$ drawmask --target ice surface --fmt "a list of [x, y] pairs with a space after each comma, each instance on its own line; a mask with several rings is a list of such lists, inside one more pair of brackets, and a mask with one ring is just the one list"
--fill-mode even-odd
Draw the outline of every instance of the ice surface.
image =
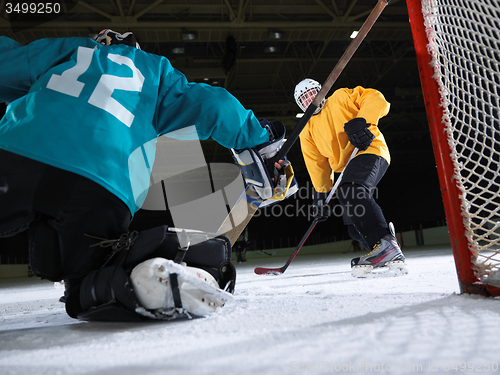
[[213, 316], [189, 321], [134, 323], [93, 323], [77, 321], [66, 316], [63, 304], [57, 301], [63, 291], [54, 287], [54, 283], [32, 279], [0, 280], [0, 374], [121, 374], [291, 374], [295, 373], [418, 374], [475, 373], [500, 374], [500, 342], [498, 338], [500, 323], [500, 300], [478, 296], [460, 295], [451, 248], [436, 247], [406, 250], [409, 275], [356, 279], [350, 275], [349, 261], [353, 254], [312, 255], [298, 256], [282, 276], [258, 276], [253, 273], [254, 266], [281, 267], [288, 259], [271, 257], [250, 260], [238, 268], [235, 299]]

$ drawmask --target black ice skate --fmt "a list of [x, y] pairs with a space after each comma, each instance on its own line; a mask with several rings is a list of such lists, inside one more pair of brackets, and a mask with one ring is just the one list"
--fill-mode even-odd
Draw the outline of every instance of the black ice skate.
[[404, 274], [408, 273], [405, 262], [405, 258], [401, 250], [396, 237], [390, 234], [387, 234], [378, 241], [374, 246], [371, 252], [366, 255], [352, 259], [351, 261], [352, 275], [355, 277], [365, 277], [370, 274], [391, 272], [394, 274]]

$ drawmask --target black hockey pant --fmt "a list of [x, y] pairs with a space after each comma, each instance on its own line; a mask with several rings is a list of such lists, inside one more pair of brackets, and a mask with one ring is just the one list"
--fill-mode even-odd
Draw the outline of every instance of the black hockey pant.
[[88, 235], [107, 239], [117, 239], [122, 233], [127, 233], [131, 218], [130, 212], [126, 204], [101, 186], [86, 178], [0, 149], [0, 237], [9, 237], [29, 228], [30, 233], [30, 265], [36, 276], [55, 281], [66, 279], [80, 278], [102, 265], [110, 249], [98, 246], [90, 247], [98, 241]]
[[344, 224], [348, 226], [348, 232], [351, 237], [361, 243], [367, 250], [371, 250], [374, 245], [378, 241], [385, 235], [389, 233], [388, 225], [380, 207], [376, 202], [374, 196], [376, 192], [377, 186], [387, 170], [388, 164], [386, 160], [378, 155], [368, 154], [363, 154], [355, 157], [345, 169], [343, 177], [336, 194], [343, 208], [343, 218]]

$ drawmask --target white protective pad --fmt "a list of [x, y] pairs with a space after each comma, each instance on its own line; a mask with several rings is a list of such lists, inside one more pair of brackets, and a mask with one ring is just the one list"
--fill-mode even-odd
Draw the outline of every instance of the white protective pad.
[[265, 165], [262, 155], [260, 155], [258, 151], [250, 148], [246, 148], [242, 150], [231, 149], [234, 158], [240, 169], [246, 184], [252, 186], [259, 197], [263, 200], [272, 198], [274, 194], [273, 187], [273, 183]]
[[294, 172], [290, 162], [286, 161], [283, 165], [284, 174], [277, 175], [277, 181], [273, 182], [265, 164], [264, 159], [268, 159], [273, 157], [278, 152], [281, 147], [275, 143], [270, 146], [266, 146], [258, 150], [248, 148], [241, 150], [231, 149], [233, 156], [241, 171], [244, 179], [247, 186], [251, 186], [258, 196], [262, 204], [256, 204], [260, 207], [276, 203], [288, 197], [293, 194], [298, 190], [298, 186], [294, 176]]
[[177, 274], [182, 307], [185, 312], [198, 316], [205, 316], [216, 312], [224, 303], [233, 299], [231, 294], [220, 289], [215, 279], [207, 272], [198, 268], [184, 266], [163, 258], [153, 258], [141, 263], [134, 268], [130, 276], [133, 286], [134, 291], [139, 301], [146, 309], [167, 312], [175, 310], [172, 287], [170, 281], [170, 274]]

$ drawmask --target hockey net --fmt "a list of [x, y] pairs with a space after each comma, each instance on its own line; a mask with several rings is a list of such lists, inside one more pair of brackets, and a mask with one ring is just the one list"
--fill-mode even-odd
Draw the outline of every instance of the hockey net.
[[451, 240], [456, 262], [461, 292], [498, 296], [500, 283], [500, 106], [500, 2], [496, 0], [407, 0], [408, 7], [430, 127]]

